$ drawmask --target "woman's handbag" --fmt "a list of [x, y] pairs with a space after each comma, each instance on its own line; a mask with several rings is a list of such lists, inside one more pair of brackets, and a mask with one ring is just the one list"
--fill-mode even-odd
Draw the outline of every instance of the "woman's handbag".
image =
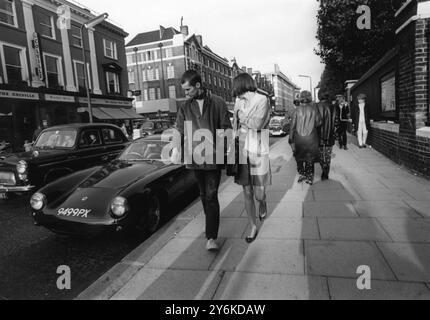
[[[233, 146], [229, 148], [226, 159], [226, 172], [227, 176], [233, 176], [233, 177], [237, 176], [239, 169], [239, 147], [240, 149], [239, 142], [239, 136], [236, 134], [235, 138], [234, 136]], [[238, 113], [237, 111], [236, 118], [236, 132], [238, 131], [239, 127], [239, 118]], [[234, 152], [234, 164], [229, 164], [227, 160], [232, 158], [232, 152]]]

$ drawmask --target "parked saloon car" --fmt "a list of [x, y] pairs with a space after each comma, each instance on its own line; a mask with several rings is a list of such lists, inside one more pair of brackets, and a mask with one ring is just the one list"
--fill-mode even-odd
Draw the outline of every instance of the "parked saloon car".
[[269, 126], [269, 130], [270, 136], [286, 136], [288, 133], [286, 120], [283, 118], [277, 117], [273, 117], [270, 122]]
[[184, 165], [176, 165], [162, 159], [162, 149], [170, 141], [162, 140], [162, 136], [156, 135], [136, 140], [129, 145], [118, 158], [106, 165], [96, 167], [78, 172], [63, 178], [46, 186], [33, 195], [30, 202], [35, 224], [45, 227], [56, 233], [79, 236], [93, 236], [106, 232], [125, 232], [130, 235], [140, 235], [145, 236], [152, 233], [158, 228], [160, 220], [166, 212], [167, 205], [173, 201], [196, 189], [196, 183], [190, 170], [186, 170]]
[[129, 142], [119, 127], [108, 124], [71, 124], [56, 127], [52, 127], [41, 132], [30, 152], [18, 153], [0, 157], [0, 198], [6, 199], [9, 193], [22, 193], [30, 191], [71, 173], [100, 164], [109, 162], [119, 155]]

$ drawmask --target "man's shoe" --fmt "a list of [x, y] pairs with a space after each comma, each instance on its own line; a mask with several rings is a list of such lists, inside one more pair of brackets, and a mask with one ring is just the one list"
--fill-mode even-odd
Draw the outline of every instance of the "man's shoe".
[[217, 251], [219, 250], [219, 246], [218, 245], [214, 239], [209, 239], [207, 243], [206, 249], [209, 251]]

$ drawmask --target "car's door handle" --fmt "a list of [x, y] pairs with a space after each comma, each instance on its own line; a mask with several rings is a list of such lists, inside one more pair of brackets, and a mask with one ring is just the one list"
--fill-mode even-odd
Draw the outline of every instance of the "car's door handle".
[[66, 159], [71, 160], [79, 158], [76, 156], [70, 156]]

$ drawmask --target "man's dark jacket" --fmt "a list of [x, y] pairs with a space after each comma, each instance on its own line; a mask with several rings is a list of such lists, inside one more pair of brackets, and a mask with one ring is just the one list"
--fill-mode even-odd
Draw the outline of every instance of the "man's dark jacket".
[[[185, 121], [190, 121], [192, 124], [192, 131], [193, 137], [196, 130], [203, 129], [209, 130], [212, 134], [214, 141], [212, 152], [212, 164], [202, 163], [204, 164], [196, 164], [193, 158], [193, 163], [187, 163], [187, 168], [197, 170], [215, 170], [223, 167], [216, 164], [216, 130], [221, 129], [231, 129], [232, 125], [230, 119], [230, 115], [225, 101], [220, 97], [213, 94], [207, 93], [204, 101], [203, 114], [200, 113], [198, 102], [194, 99], [187, 100], [178, 110], [176, 124], [177, 122], [177, 129], [184, 138], [185, 130]], [[203, 142], [199, 141], [197, 142], [193, 142], [193, 150]], [[187, 137], [187, 139], [192, 139], [192, 137]]]
[[335, 106], [331, 104], [326, 100], [324, 100], [318, 103], [318, 109], [320, 113], [322, 120], [322, 124], [319, 129], [320, 145], [332, 147], [335, 143], [335, 125], [336, 117]]

